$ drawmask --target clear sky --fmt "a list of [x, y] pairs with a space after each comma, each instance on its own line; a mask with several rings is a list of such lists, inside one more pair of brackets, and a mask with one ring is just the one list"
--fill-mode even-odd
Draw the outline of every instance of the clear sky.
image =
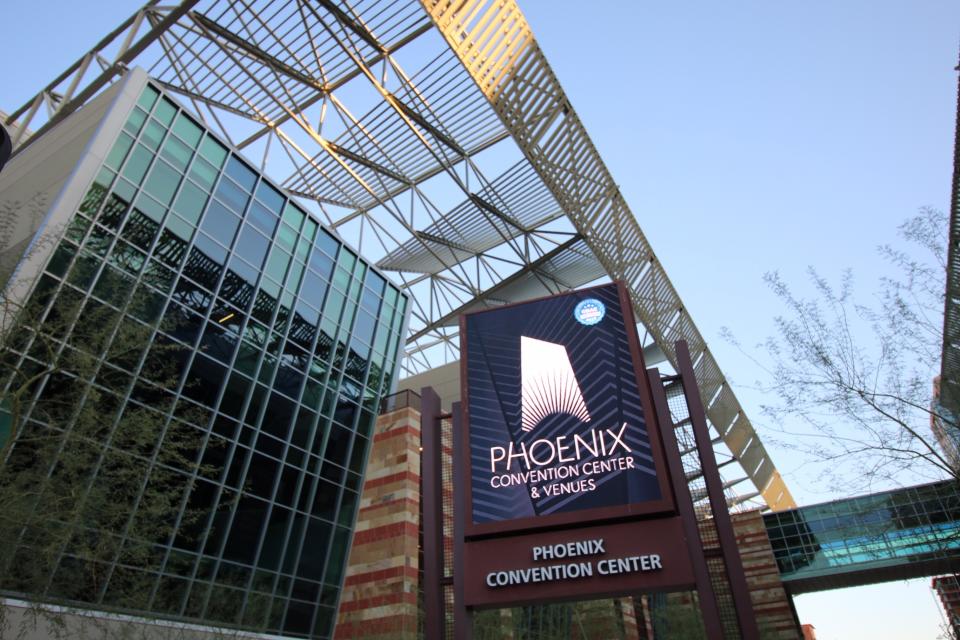
[[[849, 266], [868, 289], [881, 266], [875, 247], [896, 240], [896, 226], [923, 205], [949, 210], [960, 29], [960, 3], [955, 0], [861, 0], [794, 2], [679, 2], [519, 0], [535, 34], [565, 90], [694, 319], [755, 423], [759, 401], [747, 387], [761, 375], [752, 363], [719, 337], [725, 325], [749, 345], [774, 332], [771, 319], [782, 310], [762, 282], [763, 273], [777, 268], [788, 282], [802, 284], [807, 264], [834, 278]], [[0, 110], [16, 108], [139, 6], [136, 0], [114, 0], [91, 3], [58, 0], [6, 3], [0, 28]], [[800, 596], [796, 602], [802, 620], [816, 625], [820, 639], [935, 639], [940, 618], [926, 581]], [[847, 494], [844, 487], [822, 487], [790, 452], [767, 447], [799, 502], [812, 503]]]

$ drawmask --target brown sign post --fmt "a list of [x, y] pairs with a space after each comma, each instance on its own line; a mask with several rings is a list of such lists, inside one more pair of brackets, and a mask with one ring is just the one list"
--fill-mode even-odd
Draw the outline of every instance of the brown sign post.
[[720, 620], [671, 423], [662, 419], [644, 365], [626, 288], [616, 283], [464, 316], [461, 320], [461, 406], [454, 406], [454, 565], [455, 633], [458, 640], [470, 637], [470, 611], [475, 608], [533, 604], [607, 597], [645, 592], [697, 589], [708, 637], [721, 638]]

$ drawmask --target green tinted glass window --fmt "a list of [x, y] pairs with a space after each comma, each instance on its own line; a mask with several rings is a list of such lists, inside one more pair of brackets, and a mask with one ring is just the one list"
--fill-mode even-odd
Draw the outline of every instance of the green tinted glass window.
[[113, 188], [113, 192], [121, 199], [129, 203], [133, 198], [136, 192], [136, 187], [126, 180], [119, 179]]
[[337, 268], [332, 282], [339, 288], [344, 291], [348, 289], [350, 282], [350, 274], [342, 268]]
[[208, 160], [218, 169], [222, 167], [227, 155], [227, 149], [208, 134], [204, 139], [200, 147], [200, 154]]
[[358, 261], [354, 269], [354, 277], [358, 284], [363, 281], [366, 271], [367, 267], [365, 263]]
[[297, 291], [304, 269], [304, 264], [295, 261], [291, 267], [289, 273], [286, 285], [290, 291]]
[[348, 272], [352, 271], [356, 263], [356, 256], [351, 251], [344, 249], [340, 254], [338, 265]]
[[292, 254], [297, 240], [297, 233], [285, 224], [281, 224], [279, 231], [276, 237], [275, 242], [285, 251]]
[[140, 184], [154, 155], [143, 145], [137, 144], [122, 173], [124, 177], [136, 184]]
[[67, 229], [65, 236], [69, 239], [75, 242], [80, 243], [83, 239], [90, 224], [89, 220], [79, 215], [74, 217]]
[[53, 275], [61, 277], [65, 274], [72, 258], [76, 253], [76, 248], [68, 243], [62, 242], [57, 248], [49, 262], [46, 270]]
[[198, 221], [206, 203], [208, 196], [204, 191], [188, 180], [184, 184], [174, 206], [174, 210], [184, 218], [195, 225]]
[[123, 128], [132, 135], [136, 136], [147, 118], [147, 114], [142, 109], [136, 108], [132, 111], [127, 122]]
[[95, 216], [104, 200], [112, 182], [115, 174], [105, 167], [100, 169], [100, 171], [84, 198], [79, 208], [80, 212], [91, 217]]
[[165, 207], [145, 193], [141, 192], [136, 201], [136, 209], [154, 221], [160, 223], [166, 211]]
[[143, 132], [141, 139], [142, 143], [150, 149], [156, 151], [159, 147], [166, 133], [166, 129], [152, 117]]
[[146, 261], [146, 255], [131, 245], [120, 240], [116, 244], [114, 250], [109, 257], [110, 263], [125, 271], [133, 274], [138, 273]]
[[174, 104], [164, 97], [158, 105], [153, 115], [165, 126], [168, 127], [176, 114], [177, 110]]
[[171, 215], [167, 217], [164, 227], [179, 238], [185, 241], [189, 241], [193, 233], [194, 227], [176, 215]]
[[134, 142], [133, 138], [125, 133], [121, 133], [107, 157], [106, 161], [106, 165], [115, 169], [119, 169], [127, 155]]
[[159, 92], [148, 84], [144, 89], [138, 101], [138, 105], [147, 111], [151, 109], [159, 96]]
[[191, 147], [195, 149], [202, 135], [202, 129], [187, 116], [181, 112], [172, 130]]
[[395, 307], [398, 294], [397, 289], [391, 285], [387, 285], [384, 295], [384, 299], [387, 305]]
[[317, 222], [307, 217], [303, 230], [302, 236], [309, 242], [312, 243], [316, 235], [319, 226]]
[[216, 168], [202, 158], [197, 158], [192, 165], [189, 176], [201, 186], [208, 190], [212, 190], [217, 178], [218, 172]]
[[277, 281], [282, 282], [291, 257], [282, 251], [274, 249], [268, 262], [266, 270], [267, 274]]
[[298, 243], [295, 255], [299, 261], [306, 262], [311, 249], [312, 241], [305, 236], [303, 236]]
[[169, 136], [160, 155], [181, 171], [185, 170], [189, 162], [192, 152], [191, 148], [173, 136]]
[[300, 209], [291, 203], [288, 203], [285, 208], [282, 220], [285, 223], [289, 225], [298, 233], [306, 216]]
[[170, 206], [182, 176], [172, 167], [164, 161], [156, 162], [144, 187], [145, 191], [154, 197], [165, 206]]

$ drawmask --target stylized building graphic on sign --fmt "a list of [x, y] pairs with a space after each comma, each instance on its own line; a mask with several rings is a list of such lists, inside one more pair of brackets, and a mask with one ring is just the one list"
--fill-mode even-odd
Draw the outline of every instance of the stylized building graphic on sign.
[[585, 403], [581, 389], [574, 372], [565, 345], [558, 344], [521, 335], [521, 429], [528, 433], [547, 416], [556, 413], [565, 413], [575, 417], [584, 422], [590, 422], [591, 418]]

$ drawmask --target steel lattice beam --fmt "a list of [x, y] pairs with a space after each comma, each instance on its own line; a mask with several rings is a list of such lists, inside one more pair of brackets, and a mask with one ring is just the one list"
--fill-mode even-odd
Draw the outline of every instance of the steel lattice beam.
[[580, 286], [605, 275], [626, 282], [639, 320], [673, 363], [672, 343], [686, 339], [693, 354], [695, 372], [710, 420], [772, 508], [790, 507], [794, 503], [740, 405], [548, 65], [514, 0], [185, 0], [171, 7], [152, 0], [5, 120], [19, 150], [79, 108], [132, 65], [144, 66], [157, 82], [190, 103], [203, 121], [249, 155], [262, 153], [260, 164], [290, 192], [310, 201], [315, 213], [410, 292], [413, 308], [404, 369], [412, 374], [458, 357], [455, 318], [461, 311]]

